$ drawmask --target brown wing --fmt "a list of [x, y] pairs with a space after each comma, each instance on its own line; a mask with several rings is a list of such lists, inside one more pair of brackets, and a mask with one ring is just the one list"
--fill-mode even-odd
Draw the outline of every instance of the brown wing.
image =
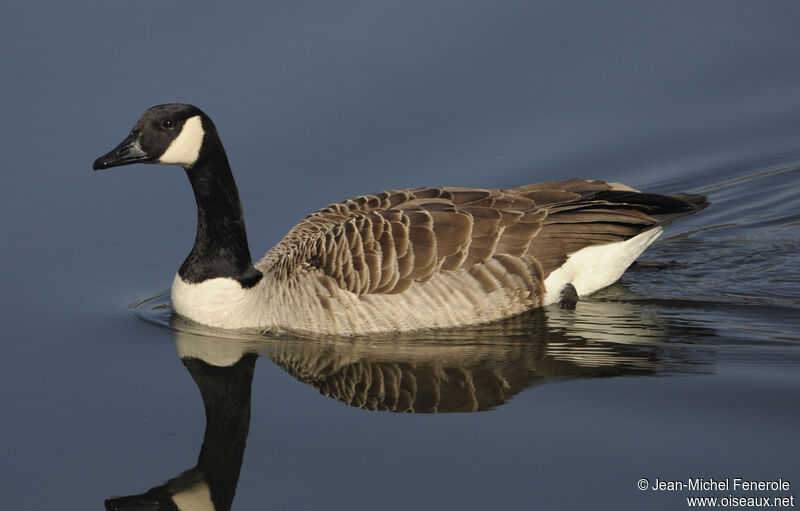
[[256, 265], [260, 270], [273, 272], [280, 278], [289, 278], [299, 272], [322, 271], [342, 289], [358, 294], [403, 292], [415, 282], [425, 282], [440, 272], [467, 270], [490, 290], [500, 285], [518, 286], [520, 276], [529, 290], [540, 289], [545, 276], [565, 262], [568, 255], [586, 246], [624, 240], [659, 224], [656, 213], [669, 210], [684, 201], [663, 196], [642, 194], [624, 185], [575, 179], [568, 181], [533, 184], [510, 190], [449, 188], [422, 188], [393, 191], [359, 197], [331, 205], [312, 214], [301, 222]]
[[[510, 191], [448, 188], [421, 188], [388, 192], [356, 198], [329, 206], [309, 216], [299, 224], [257, 265], [262, 269], [275, 271], [287, 278], [295, 271], [321, 270], [342, 288], [357, 294], [378, 293], [399, 293], [406, 290], [414, 281], [425, 282], [441, 271], [468, 269], [493, 257], [507, 265], [514, 264], [501, 256], [520, 257], [524, 255], [547, 214], [530, 199]], [[533, 278], [542, 279], [534, 260], [529, 262], [536, 274]], [[531, 271], [526, 268], [516, 268], [526, 274]]]

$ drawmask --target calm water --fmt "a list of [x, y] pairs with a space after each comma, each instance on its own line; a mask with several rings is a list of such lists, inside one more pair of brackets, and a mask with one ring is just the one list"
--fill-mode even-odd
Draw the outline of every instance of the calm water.
[[[0, 506], [4, 509], [102, 509], [105, 499], [145, 493], [163, 499], [205, 477], [221, 510], [233, 498], [233, 509], [577, 509], [684, 509], [692, 496], [800, 497], [800, 411], [800, 43], [797, 2], [615, 3], [614, 9], [594, 3], [516, 2], [293, 3], [195, 3], [190, 11], [178, 5], [89, 2], [8, 5], [0, 22], [1, 118], [0, 224], [2, 228], [2, 393]], [[713, 205], [675, 223], [641, 259], [661, 264], [632, 268], [619, 283], [579, 303], [574, 311], [553, 308], [495, 324], [455, 331], [352, 339], [263, 338], [204, 330], [173, 318], [163, 293], [194, 239], [192, 193], [180, 169], [140, 165], [92, 174], [90, 163], [122, 139], [145, 107], [171, 101], [194, 102], [215, 118], [239, 182], [254, 256], [259, 257], [302, 217], [329, 202], [384, 189], [426, 185], [507, 186], [577, 176], [615, 180], [652, 192], [705, 192]], [[638, 480], [735, 479], [790, 481], [789, 491], [640, 491]]]

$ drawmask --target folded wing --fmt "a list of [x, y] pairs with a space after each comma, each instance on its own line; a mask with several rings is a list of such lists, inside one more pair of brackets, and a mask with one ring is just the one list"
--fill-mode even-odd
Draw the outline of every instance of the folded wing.
[[315, 272], [324, 274], [332, 285], [356, 295], [402, 293], [415, 285], [449, 272], [466, 272], [479, 281], [487, 293], [500, 287], [508, 287], [535, 306], [545, 291], [543, 283], [547, 276], [565, 262], [569, 255], [589, 245], [612, 243], [630, 238], [675, 216], [695, 211], [699, 207], [683, 198], [644, 194], [620, 184], [575, 179], [568, 181], [542, 183], [510, 189], [422, 188], [392, 191], [359, 197], [331, 205], [312, 214], [301, 222], [256, 265], [258, 269], [288, 281], [297, 276]]

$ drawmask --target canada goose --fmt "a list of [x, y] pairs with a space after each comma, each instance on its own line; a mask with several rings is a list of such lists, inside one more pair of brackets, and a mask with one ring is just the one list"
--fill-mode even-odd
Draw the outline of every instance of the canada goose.
[[179, 165], [185, 169], [195, 195], [198, 216], [196, 242], [174, 278], [170, 295], [174, 312], [202, 324], [222, 328], [284, 329], [331, 334], [352, 334], [459, 326], [491, 321], [542, 306], [587, 295], [615, 282], [635, 259], [660, 235], [666, 222], [706, 207], [705, 196], [684, 194], [669, 196], [642, 193], [622, 184], [579, 179], [533, 184], [511, 189], [421, 188], [389, 191], [354, 198], [322, 208], [300, 222], [258, 262], [252, 264], [238, 191], [221, 140], [211, 119], [196, 106], [169, 103], [148, 109], [118, 146], [94, 162], [94, 170], [140, 162]]

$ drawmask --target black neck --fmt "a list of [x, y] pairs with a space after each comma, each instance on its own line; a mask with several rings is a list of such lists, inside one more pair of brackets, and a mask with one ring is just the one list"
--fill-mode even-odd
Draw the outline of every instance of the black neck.
[[226, 155], [217, 135], [212, 132], [207, 134], [197, 163], [186, 171], [194, 192], [197, 205], [197, 233], [194, 247], [179, 270], [180, 277], [186, 282], [198, 283], [211, 278], [226, 277], [236, 279], [244, 287], [252, 287], [262, 276], [252, 265], [247, 239], [242, 209], [237, 188]]

